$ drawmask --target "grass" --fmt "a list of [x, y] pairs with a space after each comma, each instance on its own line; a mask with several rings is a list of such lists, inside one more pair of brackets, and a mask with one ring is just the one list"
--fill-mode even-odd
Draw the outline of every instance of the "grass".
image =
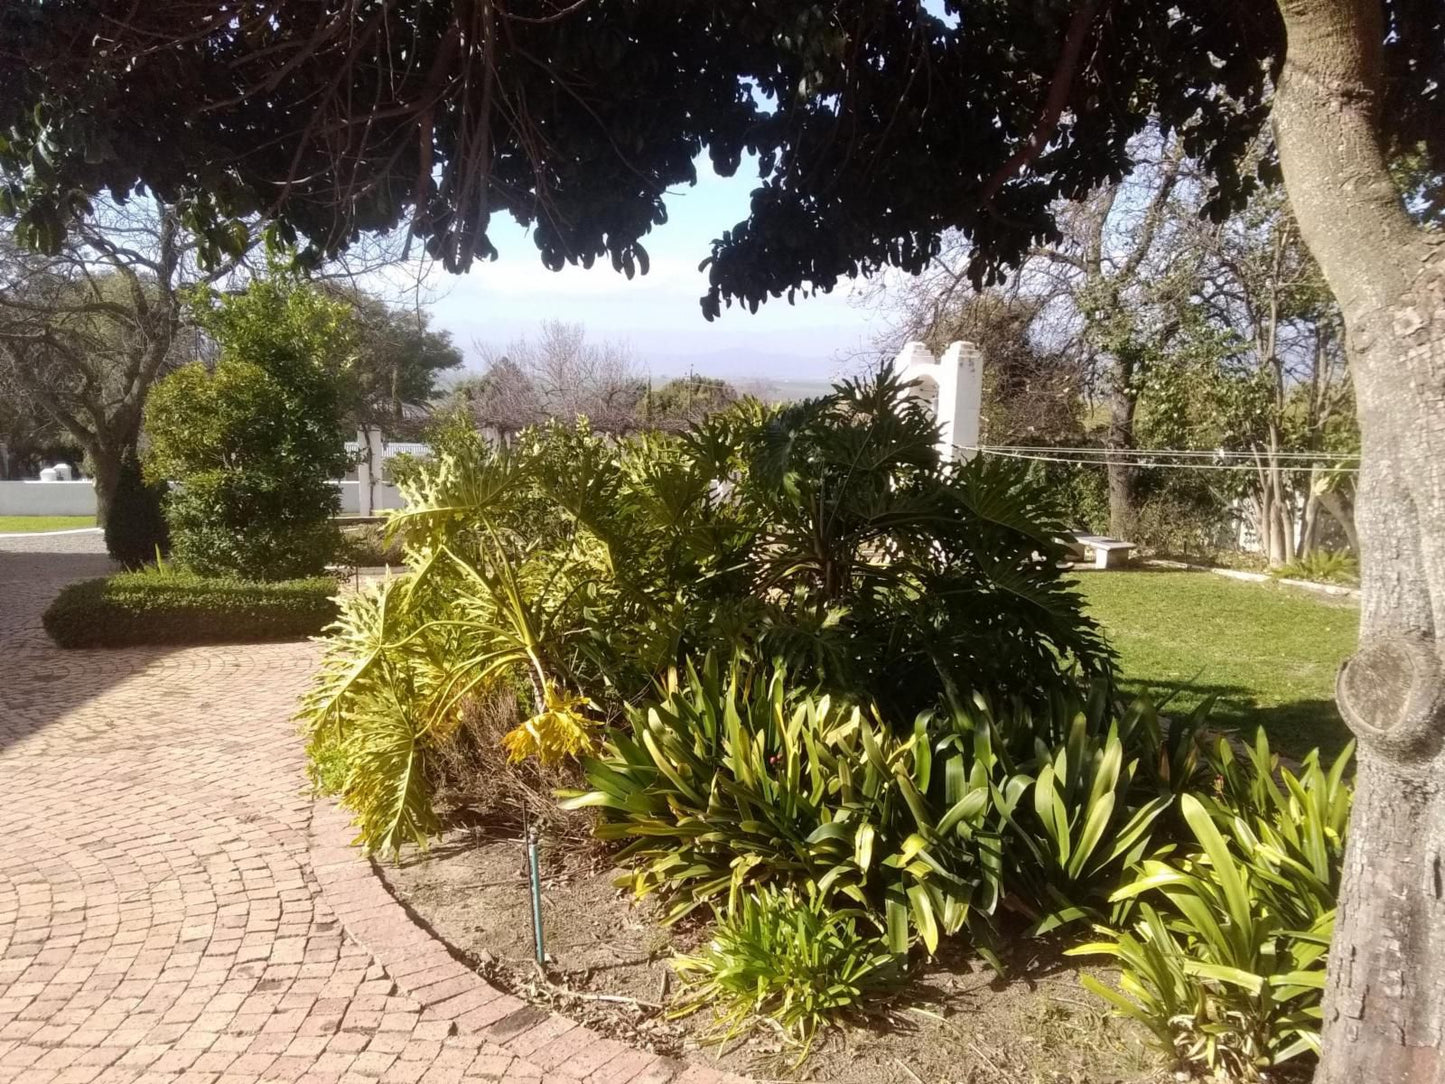
[[95, 516], [24, 516], [0, 515], [0, 533], [42, 532], [95, 527]]
[[1212, 718], [1219, 729], [1239, 728], [1247, 738], [1261, 725], [1279, 750], [1297, 756], [1316, 746], [1332, 754], [1350, 738], [1332, 698], [1337, 667], [1356, 648], [1358, 613], [1357, 605], [1286, 586], [1236, 581], [1209, 572], [1139, 571], [1087, 573], [1078, 580], [1091, 614], [1102, 624], [1119, 655], [1126, 690], [1149, 692], [1156, 700], [1177, 692], [1171, 708], [1187, 710], [1209, 695], [1218, 697]]

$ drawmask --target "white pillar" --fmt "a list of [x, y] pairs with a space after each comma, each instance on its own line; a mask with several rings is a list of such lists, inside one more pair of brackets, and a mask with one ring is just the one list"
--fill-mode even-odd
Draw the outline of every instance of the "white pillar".
[[957, 455], [964, 459], [972, 458], [979, 440], [982, 390], [982, 358], [977, 346], [967, 342], [953, 342], [940, 360], [935, 360], [922, 342], [908, 342], [894, 360], [895, 370], [905, 379], [922, 381], [925, 386], [936, 390], [935, 417], [940, 429], [939, 452], [943, 460], [951, 460]]
[[936, 360], [923, 342], [911, 341], [905, 344], [893, 361], [894, 370], [905, 379], [912, 379], [921, 376], [931, 379], [930, 373], [936, 366]]
[[357, 438], [360, 454], [357, 470], [358, 476], [358, 513], [363, 516], [374, 515], [376, 483], [381, 480], [384, 454], [381, 430], [365, 427], [357, 431]]
[[957, 449], [964, 460], [970, 459], [975, 455], [980, 436], [980, 428], [982, 393], [982, 355], [975, 344], [963, 341], [954, 341], [940, 360], [941, 372], [951, 384], [951, 412], [944, 414], [944, 397], [940, 394], [940, 420], [951, 451]]

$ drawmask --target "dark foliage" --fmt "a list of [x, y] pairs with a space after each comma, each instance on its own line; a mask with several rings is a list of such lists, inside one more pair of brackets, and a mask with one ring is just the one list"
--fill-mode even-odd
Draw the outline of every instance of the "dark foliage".
[[266, 583], [203, 577], [170, 569], [154, 569], [77, 582], [64, 587], [42, 617], [47, 634], [62, 648], [113, 647], [147, 644], [237, 643], [303, 639], [317, 634], [337, 616], [337, 582], [327, 577]]
[[144, 481], [138, 457], [133, 451], [126, 454], [121, 462], [120, 472], [104, 532], [106, 547], [109, 555], [127, 569], [134, 570], [155, 562], [170, 553], [170, 537], [162, 507], [166, 487], [162, 484], [151, 484]]
[[[942, 233], [959, 228], [973, 242], [972, 276], [987, 280], [1057, 232], [1053, 204], [1123, 175], [1132, 160], [1129, 141], [1153, 119], [1181, 140], [1215, 185], [1205, 210], [1215, 215], [1239, 206], [1260, 177], [1275, 177], [1272, 160], [1246, 175], [1246, 152], [1268, 117], [1268, 90], [1284, 54], [1284, 29], [1273, 2], [1184, 0], [1165, 9], [1153, 0], [919, 3], [877, 0], [608, 4], [397, 2], [385, 4], [267, 0], [238, 9], [220, 0], [76, 0], [70, 3], [10, 3], [0, 9], [1, 163], [25, 242], [52, 248], [89, 194], [129, 195], [141, 184], [170, 197], [197, 192], [186, 213], [218, 252], [233, 244], [225, 216], [254, 211], [277, 212], [280, 234], [336, 251], [362, 231], [396, 227], [403, 219], [452, 270], [497, 255], [487, 232], [494, 215], [528, 224], [549, 267], [607, 259], [629, 274], [649, 266], [641, 238], [664, 220], [667, 190], [693, 183], [701, 153], [724, 175], [755, 155], [759, 178], [747, 217], [713, 243], [707, 313], [735, 300], [746, 305], [889, 266], [917, 272], [936, 254]], [[1439, 0], [1388, 0], [1383, 17], [1386, 99], [1377, 110], [1399, 148], [1424, 141], [1427, 158], [1445, 149], [1445, 37]]]
[[[745, 554], [754, 594], [767, 605], [759, 643], [763, 651], [816, 671], [828, 687], [874, 701], [902, 720], [936, 704], [941, 692], [955, 699], [972, 691], [1034, 695], [1061, 682], [1072, 665], [1097, 674], [1108, 669], [1108, 653], [1096, 628], [1057, 571], [1063, 530], [1050, 494], [1010, 465], [986, 461], [946, 462], [939, 457], [937, 429], [926, 406], [889, 370], [873, 380], [842, 383], [834, 394], [771, 415], [745, 437], [746, 471], [739, 475], [735, 499], [757, 531]], [[701, 447], [732, 420], [722, 415], [716, 425], [703, 424], [692, 439]]]
[[782, 660], [793, 680], [848, 702], [875, 705], [897, 743], [909, 740], [917, 714], [966, 703], [975, 693], [1037, 708], [1077, 689], [1082, 675], [1111, 679], [1111, 653], [1060, 572], [1057, 522], [1045, 491], [1028, 483], [1013, 465], [953, 464], [940, 457], [937, 426], [894, 373], [886, 371], [784, 411], [746, 400], [709, 417], [682, 437], [648, 434], [615, 441], [557, 423], [524, 431], [512, 445], [492, 448], [461, 426], [440, 429], [434, 457], [408, 466], [402, 486], [407, 505], [388, 519], [389, 530], [404, 540], [409, 574], [347, 599], [329, 638], [320, 678], [304, 704], [317, 760], [342, 744], [351, 767], [342, 799], [358, 813], [364, 842], [386, 850], [436, 831], [429, 766], [442, 752], [466, 696], [505, 685], [526, 702], [507, 746], [517, 758], [534, 753], [547, 763], [589, 751], [603, 722], [618, 722], [671, 673], [712, 652]]

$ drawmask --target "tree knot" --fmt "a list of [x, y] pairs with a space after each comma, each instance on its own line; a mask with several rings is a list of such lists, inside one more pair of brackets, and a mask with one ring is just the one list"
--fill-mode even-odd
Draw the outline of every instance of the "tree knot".
[[1445, 726], [1445, 669], [1434, 641], [1422, 636], [1380, 635], [1363, 638], [1356, 653], [1341, 666], [1336, 683], [1337, 699], [1345, 721], [1364, 746], [1383, 758], [1407, 761], [1428, 758], [1439, 748]]

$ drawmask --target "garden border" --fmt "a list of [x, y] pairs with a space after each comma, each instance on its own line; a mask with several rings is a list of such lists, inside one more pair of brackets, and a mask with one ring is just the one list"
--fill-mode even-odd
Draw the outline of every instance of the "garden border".
[[417, 922], [387, 888], [372, 865], [353, 844], [353, 831], [348, 817], [331, 799], [318, 799], [313, 805], [309, 841], [309, 855], [323, 898], [349, 935], [367, 950], [402, 992], [422, 1004], [422, 1019], [450, 1022], [455, 1032], [480, 1036], [537, 1069], [544, 1081], [596, 1084], [747, 1084], [747, 1078], [643, 1051], [606, 1037], [555, 1012], [550, 1012], [498, 989], [456, 958], [448, 945]]
[[1159, 558], [1149, 558], [1142, 561], [1143, 565], [1182, 571], [1205, 571], [1241, 581], [1260, 583], [1276, 583], [1311, 590], [1319, 593], [1359, 600], [1360, 588], [1287, 577], [1276, 577], [1265, 573], [1198, 564]]

